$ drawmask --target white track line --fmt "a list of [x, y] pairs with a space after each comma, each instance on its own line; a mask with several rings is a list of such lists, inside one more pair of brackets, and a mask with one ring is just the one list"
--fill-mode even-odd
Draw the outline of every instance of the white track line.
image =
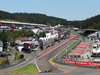
[[36, 62], [37, 58], [35, 61], [35, 64], [40, 72], [41, 72], [41, 71], [38, 66]]
[[[39, 58], [44, 57], [42, 56], [38, 57], [36, 60], [35, 58], [35, 63], [38, 68], [40, 71], [41, 73], [41, 71], [38, 66], [36, 62]], [[74, 38], [71, 38], [70, 40], [68, 39], [70, 41], [72, 39]], [[54, 56], [54, 57], [58, 55], [60, 52], [58, 54]], [[58, 67], [56, 67], [53, 65], [56, 69]], [[53, 51], [55, 50], [50, 51], [49, 53]], [[47, 52], [44, 56], [47, 54], [48, 54]], [[62, 70], [65, 72], [67, 71]], [[63, 71], [60, 69], [59, 69], [59, 70]], [[49, 63], [51, 64], [50, 61]], [[67, 40], [66, 39], [66, 41], [67, 41]], [[59, 48], [59, 47], [58, 46], [58, 48]], [[65, 47], [65, 49], [66, 49], [66, 48]], [[50, 57], [50, 59], [51, 59], [51, 58]], [[49, 60], [48, 59], [48, 61], [49, 61]], [[52, 58], [53, 58], [53, 57], [52, 57]]]
[[[58, 54], [59, 56], [59, 53], [60, 53], [67, 48], [64, 48], [64, 49], [57, 54], [48, 60], [48, 61], [53, 58], [57, 56]], [[66, 72], [66, 71], [59, 68], [58, 68], [54, 65], [49, 62], [51, 65], [60, 70]]]

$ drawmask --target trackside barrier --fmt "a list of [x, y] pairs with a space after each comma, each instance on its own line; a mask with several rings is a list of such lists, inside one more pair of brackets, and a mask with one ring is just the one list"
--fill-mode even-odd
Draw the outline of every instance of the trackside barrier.
[[62, 61], [62, 58], [60, 57], [64, 57], [62, 56], [69, 54], [70, 51], [71, 53], [71, 50], [75, 48], [82, 40], [80, 40], [71, 47], [67, 49], [67, 50], [60, 54], [56, 56], [55, 61]]
[[79, 61], [74, 61], [68, 60], [64, 60], [65, 63], [68, 64], [80, 65], [89, 66], [95, 66], [96, 68], [97, 70], [99, 66], [100, 68], [100, 63], [93, 62], [89, 62]]
[[[94, 62], [90, 62], [78, 61], [66, 60], [62, 59], [62, 57], [63, 56], [60, 55], [56, 56], [56, 57], [54, 61], [61, 64], [65, 64], [70, 65], [83, 67], [92, 68], [96, 68], [96, 69], [100, 68], [100, 63]], [[85, 53], [84, 52], [86, 48], [85, 48], [83, 52], [81, 53]], [[61, 54], [65, 55], [64, 54], [65, 52]], [[80, 40], [80, 42], [81, 42], [81, 41]], [[88, 47], [88, 44], [87, 45]]]
[[54, 50], [64, 44], [70, 40], [74, 38], [75, 37], [72, 37], [70, 38], [57, 46], [49, 50], [45, 51], [42, 53], [41, 52], [41, 56], [43, 56], [48, 53]]

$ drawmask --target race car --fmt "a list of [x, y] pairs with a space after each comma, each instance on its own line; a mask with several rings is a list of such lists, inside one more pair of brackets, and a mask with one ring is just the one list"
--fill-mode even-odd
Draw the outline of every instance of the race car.
[[51, 69], [47, 69], [47, 70], [44, 71], [46, 72], [51, 72]]

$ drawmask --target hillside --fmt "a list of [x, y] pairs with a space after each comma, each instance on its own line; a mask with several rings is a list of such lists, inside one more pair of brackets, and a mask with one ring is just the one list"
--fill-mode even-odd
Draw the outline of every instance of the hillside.
[[65, 26], [70, 25], [71, 25], [75, 27], [77, 27], [83, 29], [87, 28], [92, 29], [96, 29], [100, 30], [100, 15], [97, 15], [93, 17], [89, 18], [85, 20], [79, 21], [68, 21], [65, 19], [55, 17], [44, 15], [46, 14], [32, 13], [11, 13], [3, 11], [0, 11], [0, 20], [10, 20], [22, 22], [33, 23], [45, 24], [49, 25], [49, 24], [53, 26], [57, 25], [58, 24], [67, 25]]
[[85, 20], [79, 21], [67, 21], [68, 23], [66, 24], [70, 25], [83, 29], [87, 29], [85, 28], [90, 29], [96, 29], [100, 30], [100, 15], [96, 15], [96, 16], [89, 18]]
[[55, 17], [49, 16], [44, 15], [46, 14], [31, 13], [11, 13], [3, 11], [0, 11], [0, 20], [13, 20], [23, 22], [33, 23], [46, 24], [55, 25], [60, 24], [67, 25], [67, 20], [65, 19]]
[[96, 29], [100, 30], [100, 15], [96, 15], [96, 16], [89, 18], [83, 21], [82, 26], [84, 28], [89, 28]]

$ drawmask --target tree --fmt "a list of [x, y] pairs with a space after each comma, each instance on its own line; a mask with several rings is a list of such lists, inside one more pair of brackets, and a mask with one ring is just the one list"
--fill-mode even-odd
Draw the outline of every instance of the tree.
[[16, 60], [20, 60], [20, 56], [19, 54], [16, 56]]
[[9, 13], [4, 11], [0, 11], [0, 16], [1, 14], [0, 19], [5, 20], [14, 20], [22, 22], [35, 23], [43, 24], [47, 24], [48, 23], [52, 25], [55, 24], [55, 25], [58, 24], [63, 24], [67, 25], [67, 20], [65, 19], [55, 17], [51, 16], [48, 16], [44, 14], [34, 13]]
[[4, 64], [9, 64], [9, 60], [7, 59], [3, 61], [6, 63]]
[[15, 56], [15, 60], [17, 60], [18, 53], [17, 50], [14, 54]]
[[8, 45], [7, 43], [8, 41], [7, 35], [8, 35], [6, 31], [4, 30], [2, 31], [1, 31], [0, 35], [1, 35], [0, 39], [3, 43], [3, 48], [6, 49], [7, 49]]
[[20, 56], [20, 59], [23, 59], [24, 57], [24, 55], [22, 53]]
[[46, 37], [46, 33], [45, 32], [41, 32], [39, 33], [40, 37]]
[[1, 63], [1, 65], [4, 65], [9, 64], [9, 60], [7, 58], [5, 61], [4, 59]]

